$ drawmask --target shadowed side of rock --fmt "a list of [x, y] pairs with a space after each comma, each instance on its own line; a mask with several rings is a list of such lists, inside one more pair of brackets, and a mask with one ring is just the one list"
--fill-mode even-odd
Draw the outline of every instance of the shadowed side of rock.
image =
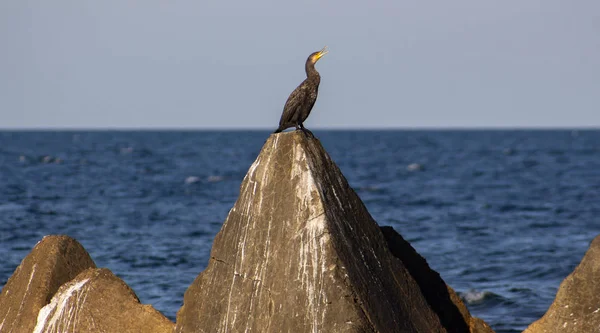
[[380, 228], [393, 255], [401, 261], [418, 285], [425, 298], [432, 309], [438, 316], [443, 326], [451, 332], [493, 333], [493, 329], [482, 320], [471, 316], [467, 308], [455, 291], [444, 282], [438, 273], [430, 268], [426, 260], [398, 233], [392, 227], [386, 226]]
[[317, 140], [310, 140], [306, 146], [307, 162], [315, 179], [323, 205], [328, 208], [325, 211], [331, 234], [334, 239], [335, 254], [344, 264], [348, 278], [348, 285], [359, 301], [360, 309], [366, 313], [374, 330], [380, 332], [445, 332], [467, 332], [466, 324], [445, 327], [424, 297], [417, 284], [404, 265], [392, 255], [378, 225], [373, 219], [360, 199], [349, 185], [341, 172]]
[[594, 239], [579, 265], [574, 270], [571, 274], [564, 279], [559, 288], [554, 301], [544, 316], [530, 325], [523, 333], [531, 333], [561, 332], [570, 333], [600, 332], [600, 235]]
[[33, 333], [78, 333], [111, 332], [132, 333], [136, 332], [153, 333], [171, 333], [175, 325], [150, 305], [141, 305], [136, 295], [126, 284], [107, 269], [90, 269], [79, 274], [76, 278], [62, 286], [49, 303], [39, 313]]
[[0, 295], [0, 332], [24, 332], [31, 333], [35, 325], [39, 310], [49, 302], [61, 285], [71, 280], [78, 274], [86, 269], [96, 267], [93, 261], [82, 245], [75, 240], [67, 236], [58, 236], [54, 235], [44, 237], [23, 260], [4, 286]]
[[184, 304], [177, 315], [176, 332], [428, 332], [469, 332], [464, 317], [452, 302], [446, 302], [453, 308], [445, 318], [446, 326], [423, 294], [418, 284], [402, 262], [391, 253], [379, 228], [339, 170], [316, 139], [309, 139], [300, 132], [271, 135], [242, 183], [239, 197], [214, 242], [208, 267], [197, 278], [185, 293]]

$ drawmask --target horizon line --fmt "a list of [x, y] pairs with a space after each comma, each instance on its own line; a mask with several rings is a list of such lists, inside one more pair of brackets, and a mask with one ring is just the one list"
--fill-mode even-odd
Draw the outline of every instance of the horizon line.
[[[435, 130], [448, 131], [460, 131], [464, 130], [481, 131], [522, 130], [589, 130], [600, 130], [600, 126], [589, 126], [489, 126], [402, 126], [394, 127], [390, 126], [374, 127], [315, 127], [311, 130], [326, 131], [431, 131]], [[149, 126], [137, 127], [116, 126], [110, 127], [73, 127], [61, 126], [57, 127], [47, 126], [42, 127], [0, 127], [0, 132], [21, 131], [274, 131], [274, 129], [269, 127], [221, 127], [217, 126], [213, 127], [159, 127], [161, 126], [153, 127]]]

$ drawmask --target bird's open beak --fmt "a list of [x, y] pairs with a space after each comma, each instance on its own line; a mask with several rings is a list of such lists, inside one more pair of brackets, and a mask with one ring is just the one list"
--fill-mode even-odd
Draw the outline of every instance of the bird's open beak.
[[321, 58], [323, 56], [328, 53], [327, 47], [326, 45], [323, 49], [318, 52], [317, 56], [317, 60]]

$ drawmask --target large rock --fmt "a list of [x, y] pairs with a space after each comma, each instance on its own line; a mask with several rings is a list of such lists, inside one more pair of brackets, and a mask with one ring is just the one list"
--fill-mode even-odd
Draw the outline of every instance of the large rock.
[[561, 332], [568, 333], [585, 333], [600, 332], [600, 236], [597, 236], [592, 242], [581, 262], [569, 276], [561, 283], [554, 301], [544, 316], [529, 326], [523, 333]]
[[31, 333], [35, 325], [39, 310], [49, 302], [61, 285], [69, 281], [85, 269], [96, 266], [85, 249], [75, 240], [67, 236], [48, 236], [43, 238], [23, 260], [4, 286], [0, 295], [0, 332], [24, 332]]
[[[427, 297], [405, 264], [391, 253], [380, 229], [317, 139], [310, 139], [300, 132], [271, 135], [243, 181], [239, 197], [215, 239], [208, 267], [196, 279], [185, 293], [183, 306], [177, 314], [176, 332], [428, 332], [469, 332], [468, 323], [447, 292], [436, 289], [433, 298]], [[444, 305], [430, 304], [431, 299], [438, 300]]]
[[114, 275], [107, 269], [90, 269], [81, 273], [74, 279], [61, 287], [49, 304], [42, 308], [37, 317], [37, 323], [33, 333], [80, 333], [109, 332], [132, 333], [136, 332], [153, 333], [173, 333], [174, 324], [151, 306], [140, 304], [139, 300], [133, 291], [120, 279]]
[[115, 332], [135, 332], [164, 333], [173, 331], [174, 324], [150, 306], [140, 304], [136, 295], [123, 281], [116, 277], [108, 269], [98, 269], [83, 246], [75, 240], [67, 236], [45, 236], [23, 260], [4, 286], [0, 295], [0, 332], [22, 333]]
[[438, 316], [443, 326], [453, 332], [490, 333], [494, 332], [489, 325], [482, 320], [471, 316], [466, 306], [452, 288], [446, 285], [439, 274], [430, 268], [426, 260], [398, 233], [393, 228], [385, 225], [381, 230], [386, 240], [391, 253], [396, 257], [401, 260], [403, 265], [408, 271], [419, 287], [425, 298], [432, 309]]

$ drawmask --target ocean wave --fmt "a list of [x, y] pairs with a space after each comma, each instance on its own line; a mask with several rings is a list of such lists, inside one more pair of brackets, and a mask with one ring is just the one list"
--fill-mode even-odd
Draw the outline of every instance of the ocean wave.
[[471, 305], [480, 304], [490, 300], [503, 300], [503, 298], [499, 295], [489, 291], [482, 291], [471, 289], [465, 292], [459, 292], [458, 295], [466, 304]]

